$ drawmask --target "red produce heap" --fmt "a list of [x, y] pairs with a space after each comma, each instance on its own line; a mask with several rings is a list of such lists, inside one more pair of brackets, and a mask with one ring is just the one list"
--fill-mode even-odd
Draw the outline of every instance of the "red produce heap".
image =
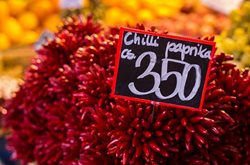
[[[6, 104], [8, 112], [5, 118], [6, 127], [10, 128], [12, 133], [8, 138], [9, 149], [13, 151], [13, 157], [22, 160], [23, 164], [34, 161], [42, 165], [52, 165], [56, 164], [67, 165], [77, 165], [146, 164], [193, 164], [201, 165], [218, 164], [250, 164], [250, 75], [249, 70], [240, 70], [230, 63], [232, 56], [221, 54], [216, 55], [212, 60], [212, 68], [207, 89], [203, 112], [196, 112], [162, 106], [155, 106], [148, 104], [113, 98], [110, 96], [114, 70], [115, 57], [119, 28], [103, 28], [100, 24], [93, 22], [92, 18], [82, 19], [68, 18], [55, 37], [40, 49], [37, 56], [25, 74], [25, 81], [16, 96]], [[155, 32], [155, 28], [147, 29], [139, 25], [136, 28]], [[205, 40], [214, 40], [206, 36]]]

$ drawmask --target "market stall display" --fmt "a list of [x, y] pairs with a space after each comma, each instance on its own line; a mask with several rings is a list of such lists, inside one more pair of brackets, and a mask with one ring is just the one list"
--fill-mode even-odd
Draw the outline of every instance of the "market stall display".
[[[51, 1], [47, 0], [36, 1], [32, 0], [1, 0], [0, 3], [0, 76], [1, 80], [7, 80], [11, 81], [20, 82], [24, 72], [25, 67], [30, 64], [32, 58], [35, 54], [35, 49], [43, 43], [39, 40], [45, 40], [45, 33], [50, 33], [56, 31], [57, 27], [61, 22], [61, 16], [63, 16], [66, 11], [66, 8], [60, 8], [60, 2], [62, 1], [56, 0]], [[5, 82], [7, 81], [0, 81], [1, 90], [0, 99], [2, 100], [10, 97], [10, 89], [14, 89]], [[86, 0], [82, 5], [85, 5], [89, 2]], [[68, 11], [68, 15], [72, 12]]]
[[[149, 0], [79, 0], [0, 0], [0, 135], [1, 139], [0, 163], [10, 162], [7, 150], [12, 153], [12, 158], [21, 164], [48, 165], [60, 164], [65, 165], [74, 164], [95, 165], [109, 165], [178, 164], [196, 165], [225, 164], [246, 165], [250, 164], [250, 28], [250, 0], [243, 0], [240, 8], [233, 3], [213, 0], [179, 0], [171, 1]], [[186, 101], [188, 91], [182, 90], [191, 88], [190, 95], [196, 92], [191, 89], [192, 85], [200, 84], [203, 92], [195, 99]], [[130, 32], [135, 37], [131, 45], [125, 43], [125, 34]], [[140, 58], [136, 56], [150, 50], [155, 53], [155, 60], [151, 56]], [[214, 56], [210, 53], [203, 60], [204, 50], [211, 53], [214, 49], [214, 40], [218, 49]], [[130, 95], [129, 87], [131, 81], [137, 91]], [[168, 100], [167, 96], [174, 94], [179, 99]], [[170, 41], [175, 43], [174, 49], [166, 46]], [[185, 78], [183, 69], [188, 67], [192, 64]], [[153, 42], [158, 35], [159, 43], [159, 48]], [[173, 66], [167, 62], [170, 55], [171, 60], [176, 62]], [[239, 8], [228, 15], [230, 7]], [[127, 53], [126, 60], [116, 60], [123, 57], [126, 49]], [[190, 45], [198, 48], [193, 55]], [[154, 100], [155, 95], [166, 99]], [[165, 36], [179, 35], [174, 39]], [[147, 94], [149, 85], [153, 92]], [[197, 75], [201, 77], [201, 81], [197, 83]], [[147, 34], [153, 35], [150, 42]], [[202, 66], [201, 72], [195, 64]], [[132, 51], [134, 60], [129, 57]], [[5, 138], [8, 144], [4, 148]], [[186, 48], [191, 52], [185, 54]], [[134, 40], [139, 40], [137, 44]]]
[[[12, 132], [8, 139], [10, 148], [14, 153], [15, 158], [21, 159], [25, 163], [35, 161], [39, 164], [124, 164], [232, 164], [249, 164], [250, 156], [249, 120], [250, 116], [250, 75], [249, 70], [238, 69], [231, 61], [234, 57], [221, 53], [212, 58], [212, 64], [204, 103], [203, 111], [196, 112], [164, 106], [160, 106], [111, 97], [111, 89], [113, 78], [119, 28], [108, 28], [101, 24], [94, 22], [91, 18], [83, 19], [68, 18], [56, 34], [55, 38], [42, 47], [25, 74], [24, 83], [13, 99], [5, 104], [8, 111], [6, 118], [6, 125]], [[155, 31], [155, 28], [145, 28], [142, 24], [134, 27], [146, 31]], [[213, 40], [213, 37], [203, 37], [202, 40]]]
[[4, 100], [6, 99], [10, 99], [13, 94], [18, 88], [19, 83], [21, 83], [21, 79], [23, 75], [25, 69], [30, 63], [31, 59], [35, 56], [35, 52], [32, 47], [21, 47], [17, 48], [13, 48], [9, 50], [3, 51], [0, 54], [0, 106], [2, 105]]
[[[205, 7], [200, 4], [196, 6], [187, 8], [183, 7], [183, 11], [176, 14], [170, 17], [159, 19], [158, 19], [151, 21], [146, 21], [144, 24], [148, 26], [153, 25], [159, 29], [166, 30], [172, 33], [180, 34], [182, 35], [189, 36], [198, 37], [206, 35], [214, 35], [219, 34], [224, 30], [231, 26], [228, 17], [220, 13], [213, 11], [212, 10]], [[217, 23], [220, 22], [219, 24]]]
[[17, 48], [13, 48], [9, 50], [3, 51], [0, 54], [0, 75], [2, 75], [9, 76], [15, 78], [21, 78], [23, 74], [24, 70], [24, 68], [30, 64], [31, 60], [35, 55], [35, 51], [34, 51], [33, 47], [19, 47]]
[[[179, 1], [160, 1], [144, 0], [138, 1], [134, 0], [121, 3], [120, 4], [118, 0], [108, 1], [103, 0], [103, 4], [107, 6], [105, 11], [104, 22], [109, 25], [125, 25], [127, 24], [134, 25], [137, 23], [143, 23], [147, 26], [156, 26], [158, 29], [167, 30], [171, 32], [184, 35], [197, 37], [198, 36], [219, 34], [223, 30], [227, 29], [229, 26], [229, 20], [227, 16], [218, 12], [209, 9], [201, 4], [201, 2], [196, 0], [188, 1], [183, 0]], [[216, 23], [220, 21], [220, 24]]]
[[0, 3], [0, 50], [4, 50], [9, 48], [13, 46], [17, 46], [31, 44], [35, 42], [38, 38], [43, 29], [48, 29], [54, 31], [56, 30], [56, 26], [60, 23], [60, 16], [59, 9], [58, 0], [41, 0], [37, 1], [33, 0], [1, 0]]
[[0, 51], [5, 50], [9, 48], [29, 45], [35, 43], [42, 33], [47, 30], [54, 32], [56, 31], [61, 22], [61, 18], [74, 14], [90, 14], [91, 10], [94, 14], [97, 12], [98, 6], [96, 1], [84, 0], [70, 1], [66, 0], [41, 0], [37, 1], [33, 0], [1, 0], [0, 3]]
[[216, 41], [220, 44], [218, 44], [219, 48], [220, 48], [227, 53], [235, 54], [234, 55], [235, 61], [237, 62], [238, 66], [243, 68], [246, 67], [250, 67], [250, 2], [248, 1], [247, 1], [242, 4], [241, 8], [232, 12], [230, 16], [232, 23], [231, 28], [226, 31], [223, 32], [223, 33], [216, 37]]
[[103, 19], [106, 24], [111, 25], [125, 25], [128, 23], [132, 25], [136, 23], [141, 22], [152, 20], [154, 20], [158, 18], [165, 18], [177, 14], [180, 10], [184, 3], [184, 1], [180, 0], [173, 1], [141, 0], [132, 0], [121, 2], [117, 0], [103, 0], [101, 1], [106, 7], [105, 14]]

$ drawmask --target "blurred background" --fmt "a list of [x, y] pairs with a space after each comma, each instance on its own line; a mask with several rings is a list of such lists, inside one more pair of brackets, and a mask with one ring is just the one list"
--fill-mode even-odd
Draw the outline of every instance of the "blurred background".
[[[242, 68], [250, 67], [250, 1], [236, 0], [175, 0], [171, 1], [151, 0], [128, 0], [124, 1], [116, 0], [0, 0], [0, 113], [0, 118], [7, 111], [1, 106], [5, 100], [10, 98], [14, 91], [18, 90], [18, 84], [22, 83], [22, 77], [25, 67], [28, 66], [37, 49], [49, 38], [53, 38], [53, 34], [61, 24], [61, 20], [66, 17], [72, 15], [86, 16], [91, 14], [96, 20], [101, 21], [108, 26], [121, 26], [134, 25], [137, 23], [142, 23], [146, 26], [154, 26], [159, 29], [167, 31], [174, 34], [196, 37], [207, 35], [214, 35], [217, 43], [218, 51], [222, 50], [227, 53], [234, 54], [235, 58], [235, 63]], [[0, 129], [0, 165], [4, 164], [8, 165], [15, 164], [19, 162], [10, 161], [10, 154], [4, 148], [5, 138], [9, 131]], [[0, 128], [2, 123], [0, 119]]]

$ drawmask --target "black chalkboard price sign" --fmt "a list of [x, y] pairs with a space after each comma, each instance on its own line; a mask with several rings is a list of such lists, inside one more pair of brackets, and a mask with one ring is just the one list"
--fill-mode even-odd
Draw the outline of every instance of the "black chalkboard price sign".
[[116, 63], [113, 86], [112, 93], [115, 97], [119, 97], [127, 99], [153, 103], [165, 104], [169, 106], [193, 110], [201, 110], [203, 105], [204, 97], [209, 71], [211, 61], [210, 60], [215, 51], [215, 44], [214, 42], [165, 34], [161, 34], [134, 29], [126, 28], [120, 28], [120, 37], [117, 50]]

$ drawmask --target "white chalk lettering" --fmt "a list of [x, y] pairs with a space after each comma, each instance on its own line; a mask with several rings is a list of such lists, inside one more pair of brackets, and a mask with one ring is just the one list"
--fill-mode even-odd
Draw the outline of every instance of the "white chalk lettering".
[[128, 88], [129, 88], [131, 92], [137, 95], [146, 95], [155, 92], [160, 84], [160, 77], [158, 73], [156, 72], [152, 72], [152, 70], [154, 67], [156, 62], [156, 58], [157, 58], [155, 53], [153, 52], [143, 52], [137, 59], [135, 65], [135, 67], [140, 67], [141, 65], [141, 61], [142, 61], [144, 57], [148, 56], [150, 57], [150, 61], [148, 66], [146, 70], [141, 75], [136, 78], [139, 79], [143, 78], [147, 76], [153, 76], [154, 80], [154, 84], [151, 90], [150, 90], [146, 92], [141, 92], [136, 89], [135, 84], [136, 83], [132, 82], [128, 84]]
[[177, 44], [173, 42], [168, 42], [166, 48], [165, 55], [166, 59], [168, 57], [168, 53], [171, 52], [177, 53], [181, 53], [181, 60], [184, 60], [186, 56], [187, 55], [194, 56], [198, 56], [202, 58], [210, 58], [211, 51], [207, 50], [207, 48], [203, 49], [203, 46], [199, 44], [196, 46], [191, 46], [180, 43]]
[[[143, 67], [143, 71], [138, 74], [138, 72], [134, 73], [139, 75], [133, 80], [130, 80], [128, 84], [128, 89], [135, 95], [143, 96], [145, 95], [154, 94], [154, 97], [163, 100], [170, 99], [178, 97], [180, 101], [189, 101], [195, 98], [201, 86], [203, 73], [202, 74], [201, 66], [197, 64], [193, 64], [188, 62], [193, 61], [198, 58], [207, 59], [211, 59], [211, 52], [210, 48], [206, 48], [205, 44], [197, 43], [196, 44], [188, 42], [180, 41], [171, 39], [164, 43], [165, 44], [163, 50], [158, 50], [163, 48], [160, 47], [158, 42], [160, 38], [159, 36], [155, 36], [148, 34], [142, 34], [134, 32], [126, 32], [123, 39], [123, 45], [124, 47], [121, 53], [121, 59], [134, 60], [133, 63], [134, 67], [137, 68]], [[144, 86], [138, 82], [140, 82], [149, 80], [153, 83]], [[154, 47], [159, 47], [152, 51], [148, 51], [150, 48], [146, 48], [147, 51], [143, 51], [143, 48], [153, 46]], [[161, 60], [157, 61], [157, 52], [162, 53], [160, 56]], [[146, 65], [145, 60], [148, 60], [149, 58], [148, 66], [144, 67]], [[171, 58], [170, 55], [177, 55], [177, 57]], [[141, 52], [135, 55], [132, 51], [137, 52]], [[140, 47], [134, 47], [135, 45], [142, 46]], [[185, 58], [188, 58], [187, 60], [185, 62]], [[193, 59], [189, 58], [190, 55]], [[199, 63], [200, 59], [196, 62]], [[128, 46], [133, 45], [133, 47]], [[138, 49], [138, 51], [133, 49]], [[163, 87], [163, 82], [165, 87]]]
[[133, 51], [130, 49], [124, 49], [121, 54], [121, 58], [124, 59], [126, 59], [131, 60], [136, 58], [135, 54], [131, 52]]
[[[160, 99], [170, 99], [174, 97], [178, 94], [180, 100], [184, 101], [188, 101], [194, 98], [197, 93], [201, 83], [201, 70], [199, 65], [194, 64], [190, 64], [184, 61], [166, 58], [162, 59], [161, 71], [161, 75], [160, 75], [156, 72], [152, 71], [155, 65], [157, 60], [157, 56], [154, 52], [148, 51], [150, 52], [145, 52], [140, 55], [137, 59], [135, 65], [136, 68], [141, 66], [141, 62], [146, 56], [150, 56], [150, 61], [148, 66], [146, 70], [140, 75], [136, 79], [141, 79], [151, 75], [154, 79], [154, 84], [151, 86], [153, 86], [150, 90], [146, 91], [139, 91], [136, 87], [136, 86], [135, 82], [130, 82], [128, 85], [129, 90], [133, 93], [137, 95], [147, 95], [153, 93]], [[175, 76], [176, 82], [174, 90], [172, 93], [166, 96], [163, 96], [161, 92], [160, 85], [162, 81], [167, 81], [170, 76]], [[192, 68], [194, 68], [196, 77], [195, 78], [195, 83], [193, 88], [189, 95], [187, 97], [184, 95], [186, 83], [188, 75]], [[168, 71], [168, 63], [171, 62], [176, 63], [184, 65], [184, 68], [182, 73], [175, 71]], [[167, 47], [173, 49], [171, 44], [170, 46]], [[190, 48], [184, 49], [185, 51]]]
[[[128, 46], [129, 45], [135, 44], [136, 45], [143, 45], [155, 47], [158, 47], [159, 45], [158, 43], [159, 37], [150, 35], [149, 34], [139, 35], [137, 33], [127, 32], [124, 37], [124, 44]], [[131, 36], [133, 37], [130, 37]]]
[[133, 42], [133, 40], [128, 41], [128, 37], [133, 34], [131, 33], [133, 32], [127, 32], [124, 37], [124, 41], [125, 45], [131, 45]]

